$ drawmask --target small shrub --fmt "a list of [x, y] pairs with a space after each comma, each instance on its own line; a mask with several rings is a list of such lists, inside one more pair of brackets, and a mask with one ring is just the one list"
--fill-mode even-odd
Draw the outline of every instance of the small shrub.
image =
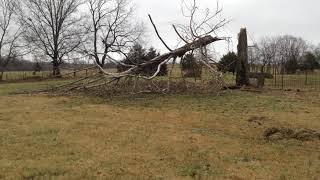
[[202, 65], [198, 62], [197, 61], [194, 55], [190, 53], [191, 54], [186, 54], [182, 59], [181, 63], [181, 67], [183, 72], [183, 76], [186, 77], [201, 77], [202, 73]]
[[[147, 62], [158, 56], [159, 56], [159, 54], [154, 48], [150, 48], [149, 50], [144, 49], [140, 44], [135, 44], [131, 49], [127, 57], [122, 62], [123, 64], [130, 65], [138, 65], [142, 63]], [[157, 71], [159, 64], [155, 63], [156, 64], [151, 64], [145, 67], [141, 68], [137, 71], [134, 73], [147, 76], [151, 76], [152, 75]], [[167, 74], [167, 66], [165, 63], [161, 68], [159, 73], [158, 76], [166, 76]], [[118, 65], [117, 68], [118, 72], [123, 72], [131, 68], [124, 65]]]

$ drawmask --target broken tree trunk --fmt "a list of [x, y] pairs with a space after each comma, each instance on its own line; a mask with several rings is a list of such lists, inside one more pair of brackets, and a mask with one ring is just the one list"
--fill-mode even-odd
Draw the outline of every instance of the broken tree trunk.
[[238, 49], [238, 59], [236, 69], [237, 74], [236, 77], [236, 85], [239, 86], [245, 86], [249, 85], [249, 74], [248, 55], [248, 47], [247, 36], [247, 32], [245, 28], [241, 28], [238, 39], [239, 41], [237, 49]]

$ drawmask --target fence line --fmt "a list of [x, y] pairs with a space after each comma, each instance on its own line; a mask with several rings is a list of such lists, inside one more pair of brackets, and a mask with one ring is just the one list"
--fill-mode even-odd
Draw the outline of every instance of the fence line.
[[[320, 70], [312, 72], [301, 71], [295, 74], [273, 73], [273, 79], [266, 79], [265, 84], [266, 88], [285, 89], [311, 89], [320, 90]], [[47, 71], [39, 72], [35, 74], [31, 71], [26, 72], [4, 72], [3, 79], [1, 80], [8, 81], [12, 81], [33, 80], [44, 80], [52, 78], [51, 72]], [[97, 72], [96, 67], [88, 67], [88, 68], [72, 70], [68, 69], [69, 70], [62, 70], [62, 78], [80, 78], [92, 75], [93, 73]], [[231, 73], [226, 73], [225, 78], [228, 83], [232, 85], [235, 84], [235, 76]], [[177, 70], [173, 74], [178, 77], [182, 74]], [[209, 77], [207, 73], [203, 71], [202, 77], [204, 78]]]
[[[8, 71], [3, 73], [2, 81], [12, 82], [13, 81], [33, 80], [44, 80], [59, 77], [58, 76], [52, 76], [52, 73], [49, 71], [35, 72], [37, 73], [30, 71], [11, 71], [13, 72]], [[60, 77], [67, 78], [79, 78], [88, 76], [92, 75], [94, 71], [97, 68], [93, 66], [87, 68], [71, 70], [70, 69], [64, 70], [62, 68], [61, 75]]]

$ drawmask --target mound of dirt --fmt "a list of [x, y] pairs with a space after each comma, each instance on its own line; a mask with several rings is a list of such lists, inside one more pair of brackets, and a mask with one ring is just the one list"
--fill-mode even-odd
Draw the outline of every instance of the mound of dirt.
[[270, 122], [272, 120], [268, 117], [262, 116], [254, 116], [250, 117], [247, 121], [251, 123], [254, 123], [260, 126], [266, 123], [266, 122]]
[[320, 140], [320, 130], [316, 130], [306, 129], [296, 130], [288, 128], [279, 128], [271, 127], [273, 128], [269, 128], [264, 131], [263, 136], [266, 140], [277, 140], [290, 139], [294, 139], [302, 141], [309, 141], [316, 140]]

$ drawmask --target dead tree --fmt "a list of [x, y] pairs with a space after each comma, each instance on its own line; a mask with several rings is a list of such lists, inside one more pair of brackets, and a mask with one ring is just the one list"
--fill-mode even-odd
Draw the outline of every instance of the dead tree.
[[239, 41], [237, 49], [238, 49], [238, 60], [236, 68], [237, 75], [236, 76], [236, 85], [239, 86], [245, 86], [249, 85], [249, 74], [248, 55], [248, 49], [247, 32], [245, 28], [242, 28], [240, 31], [238, 39]]
[[29, 47], [36, 52], [40, 51], [52, 59], [53, 76], [60, 76], [60, 66], [67, 55], [74, 51], [79, 46], [82, 41], [82, 36], [83, 32], [82, 28], [79, 28], [82, 17], [77, 14], [78, 9], [81, 4], [81, 0], [25, 0], [21, 2], [25, 5], [21, 8], [20, 19], [21, 24], [24, 28], [24, 38], [30, 45]]

